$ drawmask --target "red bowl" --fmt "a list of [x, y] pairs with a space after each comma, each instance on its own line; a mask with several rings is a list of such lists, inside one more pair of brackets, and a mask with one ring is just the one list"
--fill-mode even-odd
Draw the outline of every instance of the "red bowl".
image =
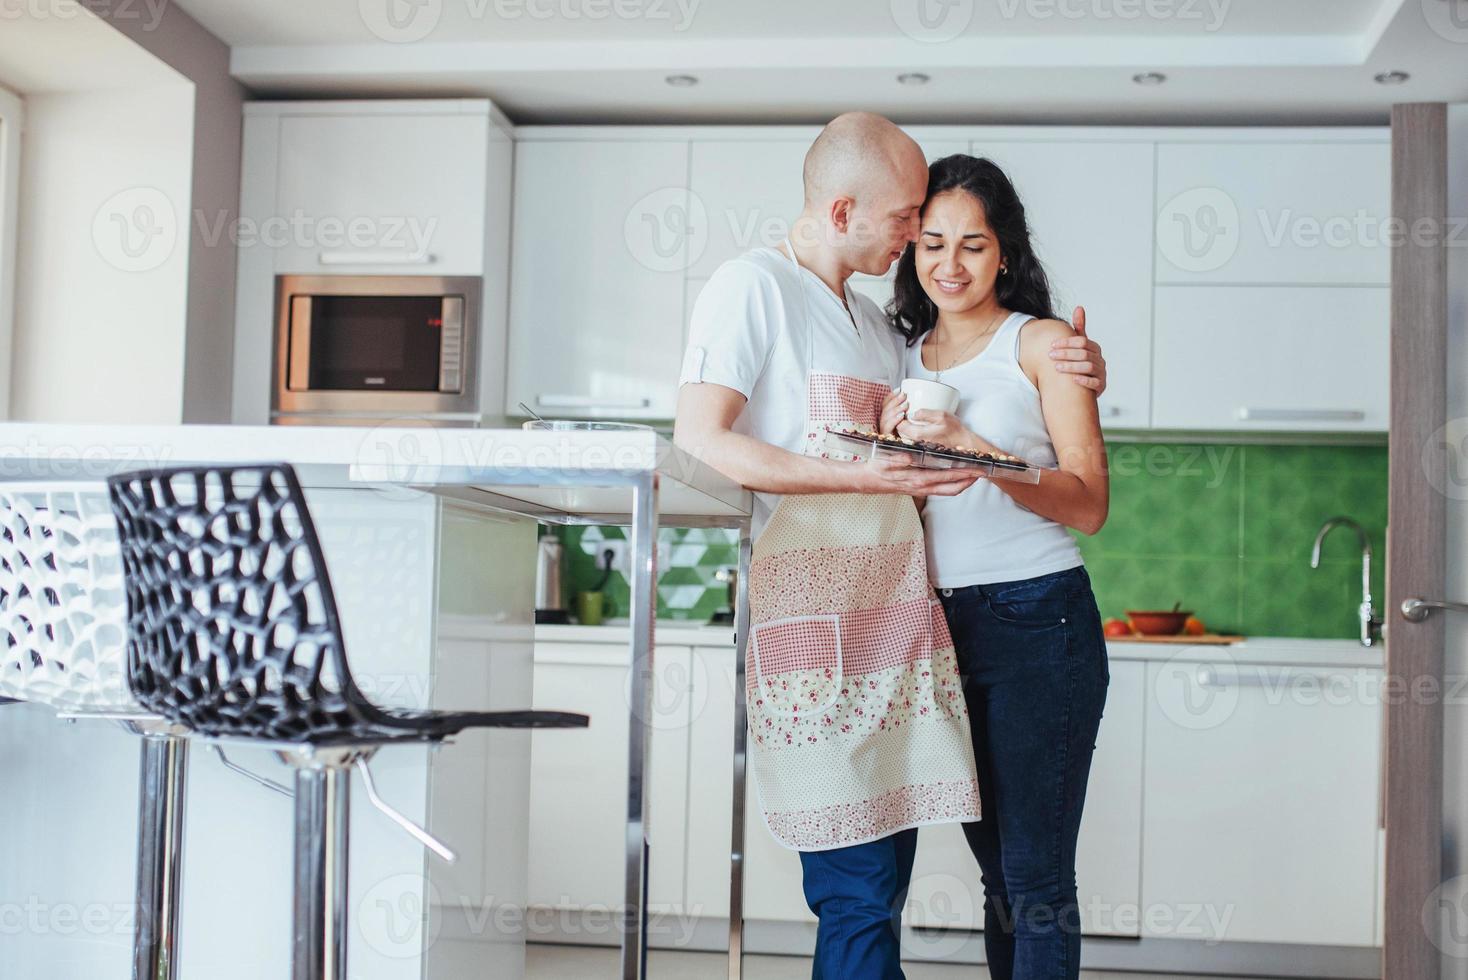
[[1132, 627], [1137, 633], [1150, 636], [1167, 636], [1181, 634], [1187, 621], [1193, 614], [1191, 610], [1177, 611], [1136, 611], [1128, 610], [1126, 614]]

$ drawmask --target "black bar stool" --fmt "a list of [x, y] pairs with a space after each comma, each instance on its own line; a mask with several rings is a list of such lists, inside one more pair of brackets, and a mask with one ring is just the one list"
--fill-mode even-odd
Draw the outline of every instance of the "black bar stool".
[[367, 762], [384, 743], [441, 742], [468, 728], [585, 728], [587, 715], [541, 711], [455, 712], [385, 708], [372, 704], [353, 681], [325, 560], [300, 483], [290, 464], [163, 468], [122, 474], [107, 481], [121, 545], [127, 600], [127, 674], [133, 692], [143, 706], [208, 738], [268, 743], [296, 772], [293, 980], [345, 980], [349, 778], [355, 767], [374, 806], [442, 857], [453, 861], [452, 852], [377, 795]]

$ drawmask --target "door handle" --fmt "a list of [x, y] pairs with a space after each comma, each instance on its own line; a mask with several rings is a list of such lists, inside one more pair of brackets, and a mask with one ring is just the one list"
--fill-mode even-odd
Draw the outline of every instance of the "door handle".
[[1433, 610], [1441, 610], [1468, 613], [1468, 603], [1425, 599], [1415, 597], [1404, 600], [1401, 605], [1401, 616], [1409, 622], [1419, 623], [1425, 621]]

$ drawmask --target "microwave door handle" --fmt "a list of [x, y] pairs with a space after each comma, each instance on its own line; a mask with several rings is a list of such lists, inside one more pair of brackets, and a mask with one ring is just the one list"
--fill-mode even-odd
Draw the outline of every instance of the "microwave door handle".
[[307, 391], [310, 386], [310, 373], [312, 297], [308, 295], [292, 295], [289, 304], [287, 386], [288, 391]]

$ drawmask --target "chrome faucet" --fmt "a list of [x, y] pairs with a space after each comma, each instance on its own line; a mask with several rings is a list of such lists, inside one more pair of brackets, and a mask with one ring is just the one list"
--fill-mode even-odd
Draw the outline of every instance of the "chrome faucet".
[[1322, 542], [1333, 529], [1343, 526], [1354, 530], [1359, 539], [1362, 550], [1362, 598], [1358, 613], [1361, 629], [1360, 641], [1363, 646], [1372, 646], [1380, 637], [1382, 620], [1376, 616], [1373, 606], [1371, 590], [1371, 563], [1373, 552], [1369, 538], [1360, 524], [1349, 517], [1337, 516], [1326, 521], [1318, 531], [1313, 544], [1310, 562], [1312, 569], [1319, 569]]

